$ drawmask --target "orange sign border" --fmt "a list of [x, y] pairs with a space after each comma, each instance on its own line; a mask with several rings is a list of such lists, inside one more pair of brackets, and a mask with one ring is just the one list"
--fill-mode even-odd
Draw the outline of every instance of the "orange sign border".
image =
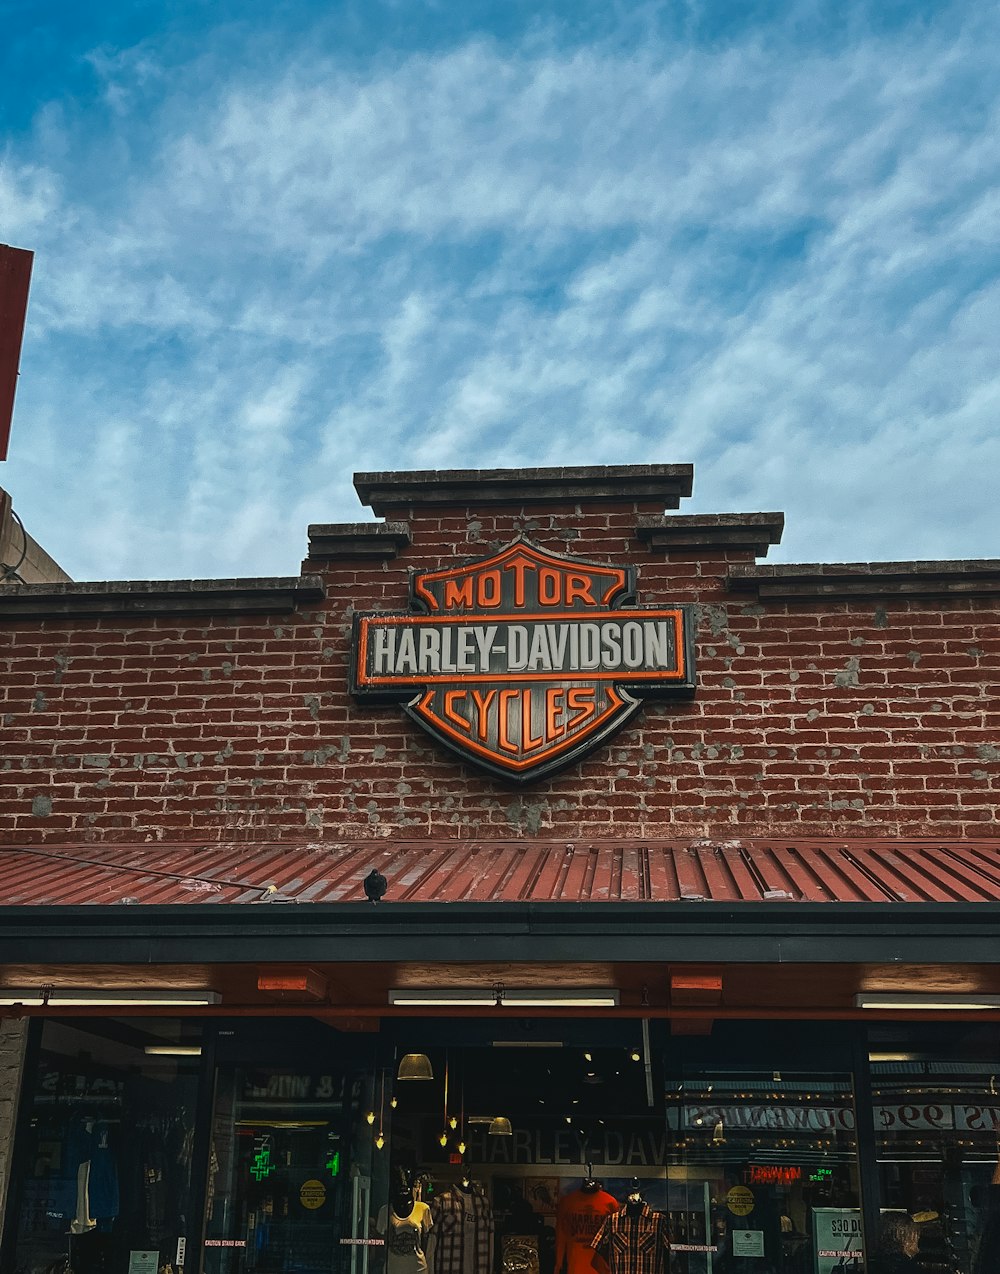
[[[517, 783], [544, 778], [599, 746], [638, 711], [644, 698], [658, 693], [676, 697], [689, 696], [695, 689], [692, 607], [683, 605], [640, 607], [635, 594], [637, 572], [635, 566], [610, 566], [546, 550], [521, 536], [499, 551], [446, 568], [410, 571], [410, 612], [361, 612], [354, 614], [350, 692], [361, 701], [400, 702], [405, 713], [448, 750], [498, 778]], [[421, 674], [367, 673], [373, 631], [376, 627], [433, 625], [443, 630], [486, 624], [639, 622], [668, 620], [673, 626], [675, 662], [671, 670], [581, 670], [452, 672]], [[504, 732], [486, 742], [448, 721], [448, 705], [430, 708], [441, 687], [493, 686], [529, 688], [540, 683], [556, 686], [603, 686], [607, 704], [597, 717], [584, 719], [578, 734], [559, 739], [529, 755], [514, 756], [502, 750]], [[477, 585], [475, 601], [469, 579], [513, 562], [522, 553], [540, 573], [532, 588], [524, 589], [525, 575], [516, 571], [500, 595]], [[550, 609], [517, 610], [518, 601], [532, 601], [530, 593], [544, 586], [541, 572], [547, 567], [564, 578], [557, 588], [559, 599]], [[462, 581], [462, 596], [452, 605], [453, 594], [432, 587], [452, 579]]]

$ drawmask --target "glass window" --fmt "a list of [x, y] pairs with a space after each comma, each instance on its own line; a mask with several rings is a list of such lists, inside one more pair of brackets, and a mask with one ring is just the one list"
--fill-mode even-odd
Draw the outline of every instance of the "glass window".
[[[939, 1060], [917, 1048], [873, 1049], [871, 1065], [875, 1128], [884, 1237], [871, 1273], [912, 1269], [930, 1274], [993, 1274], [1000, 1265], [1000, 1060]], [[909, 1267], [898, 1258], [900, 1247], [909, 1249]]]
[[673, 1242], [672, 1274], [752, 1274], [764, 1271], [791, 1274], [842, 1274], [864, 1268], [854, 1104], [850, 1076], [776, 1073], [699, 1073], [668, 1081], [666, 1117], [671, 1136], [665, 1199]]
[[366, 1243], [371, 1205], [374, 1126], [364, 1118], [363, 1105], [370, 1102], [370, 1088], [339, 1071], [235, 1066], [220, 1068], [217, 1079], [207, 1192], [204, 1267], [207, 1274], [244, 1274], [267, 1271], [294, 1271], [298, 1274], [322, 1274], [335, 1270], [351, 1274], [366, 1274], [369, 1251]]
[[37, 1076], [25, 1084], [25, 1099], [29, 1104], [26, 1143], [21, 1145], [17, 1174], [16, 1268], [20, 1271], [71, 1269], [76, 1274], [108, 1274], [142, 1267], [154, 1274], [176, 1261], [178, 1238], [187, 1238], [191, 1221], [191, 1170], [200, 1046], [199, 1025], [166, 1019], [79, 1021], [45, 1021]]

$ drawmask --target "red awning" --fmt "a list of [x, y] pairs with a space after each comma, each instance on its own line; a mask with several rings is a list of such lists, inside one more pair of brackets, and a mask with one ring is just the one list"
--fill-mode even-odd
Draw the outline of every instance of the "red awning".
[[73, 905], [364, 901], [363, 878], [375, 867], [388, 879], [387, 902], [725, 902], [1000, 902], [1000, 840], [817, 839], [689, 840], [581, 842], [577, 843], [525, 841], [307, 843], [303, 842], [14, 846], [0, 847], [0, 905]]

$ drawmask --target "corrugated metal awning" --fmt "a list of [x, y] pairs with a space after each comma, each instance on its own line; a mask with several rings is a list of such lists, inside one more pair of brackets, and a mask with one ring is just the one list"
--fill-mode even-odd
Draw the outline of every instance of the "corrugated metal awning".
[[375, 867], [388, 879], [386, 901], [421, 903], [572, 902], [846, 902], [903, 903], [1000, 902], [1000, 840], [783, 839], [574, 842], [508, 841], [418, 842], [414, 841], [127, 844], [108, 845], [76, 844], [0, 847], [0, 905], [73, 905], [364, 901], [363, 878]]

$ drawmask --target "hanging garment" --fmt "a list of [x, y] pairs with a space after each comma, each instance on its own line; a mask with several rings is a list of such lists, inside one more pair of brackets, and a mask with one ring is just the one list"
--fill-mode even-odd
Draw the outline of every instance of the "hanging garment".
[[593, 1249], [593, 1242], [606, 1217], [619, 1209], [619, 1201], [602, 1189], [594, 1191], [577, 1190], [559, 1198], [556, 1215], [556, 1249], [555, 1274], [561, 1274], [565, 1262], [567, 1274], [602, 1274], [603, 1265], [599, 1256]]
[[627, 1206], [605, 1218], [591, 1246], [608, 1262], [610, 1274], [664, 1274], [668, 1264], [669, 1240], [666, 1216], [652, 1211], [644, 1202], [638, 1211], [633, 1213]]
[[428, 1259], [431, 1274], [492, 1274], [494, 1225], [493, 1213], [482, 1187], [474, 1182], [468, 1192], [453, 1186], [435, 1198], [431, 1206], [433, 1229], [429, 1240]]
[[400, 1216], [393, 1210], [384, 1207], [380, 1210], [377, 1223], [379, 1233], [384, 1234], [386, 1241], [388, 1274], [427, 1274], [428, 1264], [424, 1249], [427, 1237], [433, 1226], [430, 1206], [418, 1200], [406, 1216]]
[[115, 1218], [119, 1215], [120, 1202], [117, 1164], [111, 1141], [111, 1124], [105, 1120], [97, 1120], [93, 1126], [90, 1159], [90, 1173], [88, 1186], [91, 1215], [98, 1219]]

